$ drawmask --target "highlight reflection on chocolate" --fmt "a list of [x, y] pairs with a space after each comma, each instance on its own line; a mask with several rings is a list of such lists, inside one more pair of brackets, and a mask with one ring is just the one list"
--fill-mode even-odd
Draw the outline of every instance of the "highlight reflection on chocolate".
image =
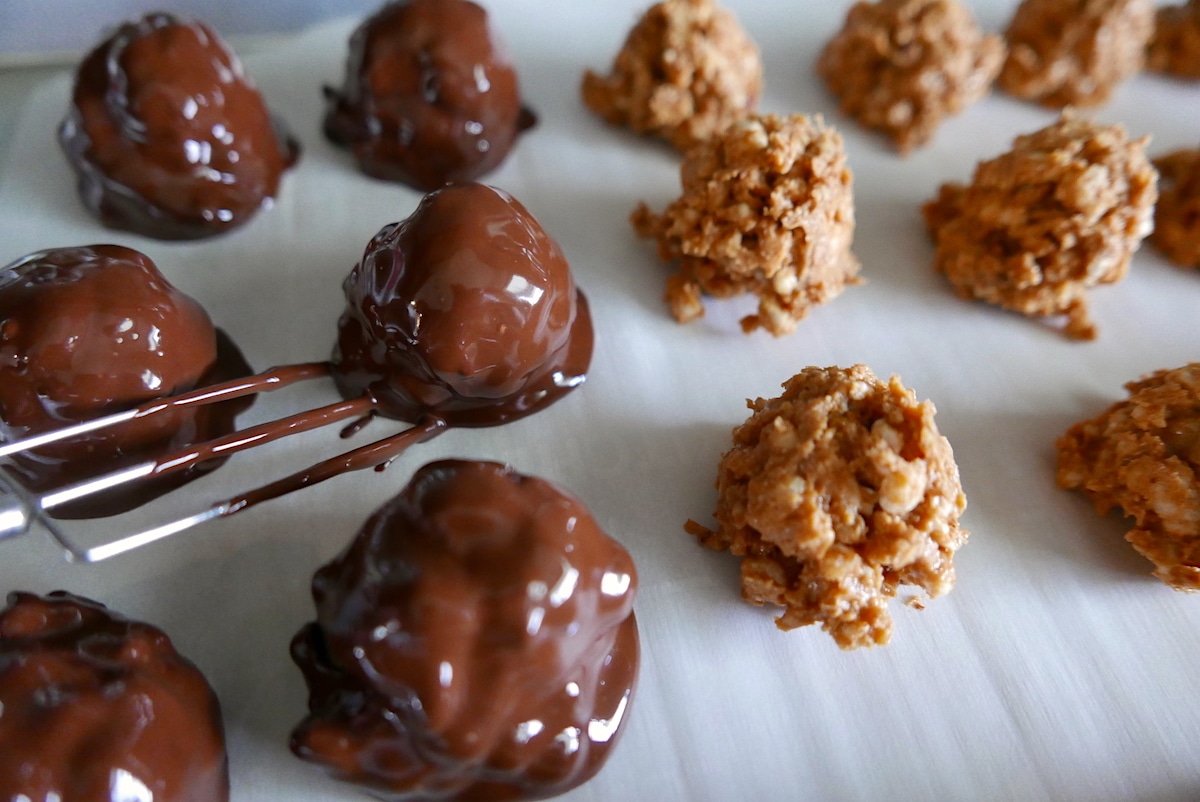
[[318, 618], [293, 640], [293, 656], [309, 683], [311, 715], [293, 732], [292, 749], [300, 757], [324, 765], [334, 776], [363, 785], [381, 799], [537, 799], [565, 792], [598, 772], [618, 737], [632, 698], [640, 653], [633, 607], [636, 584], [635, 564], [622, 546], [602, 532], [582, 503], [548, 482], [523, 475], [496, 463], [449, 460], [425, 465], [399, 495], [374, 514], [346, 550], [316, 574], [312, 583]]
[[387, 3], [352, 34], [343, 89], [326, 88], [329, 105], [324, 130], [332, 141], [351, 150], [361, 169], [370, 176], [404, 183], [427, 192], [451, 182], [475, 180], [496, 168], [505, 158], [519, 133], [535, 124], [533, 113], [521, 106], [516, 73], [483, 8], [467, 0], [401, 0]]
[[[150, 400], [251, 373], [233, 342], [216, 330], [202, 306], [167, 282], [150, 258], [136, 251], [112, 244], [39, 251], [0, 269], [0, 441], [12, 441], [87, 420]], [[17, 455], [11, 467], [26, 486], [38, 493], [129, 465], [153, 455], [233, 431], [235, 416], [250, 404], [247, 398], [147, 417]], [[52, 511], [56, 517], [90, 517], [123, 512], [214, 469], [220, 462], [213, 461], [166, 476], [154, 478]]]
[[0, 798], [7, 800], [114, 802], [228, 802], [229, 784], [223, 727], [217, 698], [199, 670], [175, 651], [168, 637], [156, 628], [118, 616], [95, 602], [58, 591], [45, 597], [19, 592], [8, 595], [8, 607], [0, 611]]
[[[99, 431], [101, 439], [128, 426], [170, 419], [218, 403], [235, 412], [237, 399], [332, 374], [345, 400], [200, 442], [188, 428], [183, 446], [138, 448], [140, 474], [168, 483], [242, 450], [325, 425], [357, 419], [342, 432], [348, 438], [378, 415], [412, 423], [409, 429], [320, 462], [271, 483], [244, 491], [198, 514], [152, 531], [154, 540], [216, 517], [223, 517], [356, 469], [382, 468], [412, 445], [432, 438], [451, 427], [475, 427], [501, 424], [540, 411], [583, 383], [594, 343], [587, 302], [575, 285], [562, 251], [521, 204], [500, 190], [476, 184], [452, 185], [427, 196], [411, 217], [381, 230], [344, 284], [347, 300], [332, 361], [284, 366], [139, 405], [137, 397], [102, 396], [93, 407], [114, 403], [133, 420]], [[54, 400], [32, 419], [2, 412], [6, 404], [19, 411], [42, 402], [38, 385], [25, 381], [0, 398], [0, 418], [8, 428], [0, 437], [17, 441], [45, 418], [63, 422], [70, 406]], [[38, 363], [27, 355], [22, 332], [38, 330], [13, 311], [0, 355], [17, 377]], [[67, 440], [37, 452], [55, 455], [63, 472], [81, 469], [92, 448], [71, 451]], [[87, 561], [114, 555], [148, 541], [136, 533], [96, 549], [70, 552]], [[117, 324], [97, 315], [98, 337], [121, 338], [140, 318], [129, 315]], [[50, 365], [65, 386], [71, 387], [78, 365]], [[133, 446], [117, 440], [104, 459], [134, 457]], [[122, 362], [138, 376], [136, 358], [112, 353], [113, 376]], [[81, 324], [70, 316], [68, 305], [65, 326], [49, 325], [50, 338]], [[159, 378], [152, 389], [177, 392], [182, 388]], [[153, 333], [141, 341], [158, 345], [162, 335]], [[32, 488], [39, 489], [38, 471], [30, 471]], [[111, 410], [93, 408], [86, 421]], [[93, 490], [108, 487], [107, 480], [88, 484]], [[46, 308], [46, 321], [62, 312]], [[141, 483], [130, 486], [135, 494], [143, 493]], [[19, 280], [23, 262], [13, 266]]]
[[163, 239], [192, 239], [218, 234], [243, 224], [277, 194], [281, 173], [298, 159], [298, 143], [277, 130], [260, 94], [244, 74], [240, 61], [218, 35], [205, 25], [159, 12], [124, 24], [87, 55], [78, 70], [71, 106], [58, 134], [62, 148], [77, 174], [80, 199], [105, 225]]

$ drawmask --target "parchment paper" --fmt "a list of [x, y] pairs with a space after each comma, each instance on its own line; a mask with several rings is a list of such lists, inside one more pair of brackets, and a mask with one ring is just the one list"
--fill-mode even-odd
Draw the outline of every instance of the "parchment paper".
[[[0, 591], [70, 589], [164, 628], [218, 689], [227, 722], [235, 802], [357, 800], [363, 795], [290, 756], [286, 736], [305, 711], [305, 688], [286, 651], [291, 635], [312, 616], [308, 579], [421, 464], [445, 456], [497, 459], [571, 488], [635, 557], [641, 576], [638, 604], [645, 659], [625, 738], [601, 773], [565, 800], [1052, 799], [1161, 801], [1200, 799], [1200, 599], [1173, 591], [1148, 576], [1149, 565], [1121, 539], [1128, 522], [1096, 516], [1087, 501], [1053, 486], [1053, 442], [1068, 426], [1125, 396], [1121, 385], [1145, 373], [1199, 359], [1196, 312], [1200, 279], [1142, 248], [1126, 281], [1093, 293], [1099, 340], [1078, 344], [1031, 320], [956, 298], [933, 264], [918, 208], [944, 180], [967, 180], [975, 163], [1007, 150], [1014, 136], [1049, 124], [1055, 113], [995, 94], [943, 125], [932, 143], [905, 159], [839, 114], [811, 68], [821, 45], [840, 25], [849, 2], [728, 0], [765, 54], [765, 111], [822, 113], [844, 133], [855, 180], [858, 227], [854, 247], [868, 282], [816, 310], [789, 337], [743, 336], [736, 324], [751, 302], [711, 302], [707, 318], [686, 327], [673, 323], [659, 299], [668, 270], [633, 234], [627, 216], [639, 199], [658, 209], [678, 195], [678, 156], [667, 148], [606, 127], [584, 110], [577, 90], [583, 68], [606, 69], [643, 4], [496, 0], [489, 4], [541, 121], [488, 180], [518, 197], [563, 246], [593, 307], [598, 345], [587, 385], [543, 413], [503, 428], [455, 432], [411, 451], [384, 473], [353, 474], [99, 566], [66, 565], [45, 536], [0, 545]], [[938, 424], [955, 449], [969, 503], [964, 522], [973, 534], [957, 558], [959, 587], [920, 612], [895, 604], [896, 632], [889, 646], [845, 654], [817, 628], [777, 632], [771, 612], [739, 601], [737, 560], [701, 549], [681, 528], [687, 517], [710, 520], [717, 462], [750, 397], [777, 395], [780, 383], [806, 366], [859, 363], [884, 376], [895, 373], [938, 408]], [[371, 180], [320, 136], [321, 85], [339, 81], [352, 19], [315, 29], [247, 58], [247, 69], [306, 146], [300, 166], [287, 177], [276, 206], [224, 239], [175, 245], [106, 230], [83, 211], [53, 135], [70, 93], [67, 71], [38, 90], [21, 114], [0, 181], [0, 263], [46, 247], [114, 241], [145, 251], [174, 283], [200, 300], [258, 367], [327, 357], [341, 305], [340, 283], [375, 230], [412, 212], [418, 193]], [[81, 537], [102, 539], [135, 524], [193, 511], [242, 487], [308, 464], [342, 445], [331, 431], [253, 452], [133, 517], [73, 526]], [[1200, 87], [1147, 75], [1128, 82], [1094, 117], [1152, 136], [1151, 154], [1197, 145]], [[334, 399], [332, 385], [319, 383], [261, 399], [244, 421], [251, 423]], [[973, 3], [984, 27], [1002, 29], [1016, 2]]]

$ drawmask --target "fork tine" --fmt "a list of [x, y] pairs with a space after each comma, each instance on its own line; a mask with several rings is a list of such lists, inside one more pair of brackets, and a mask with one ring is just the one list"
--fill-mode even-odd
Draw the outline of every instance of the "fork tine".
[[224, 504], [217, 504], [199, 513], [97, 546], [86, 548], [79, 548], [62, 538], [58, 538], [60, 543], [66, 548], [69, 560], [87, 563], [94, 563], [109, 559], [191, 528], [205, 522], [228, 514]]
[[21, 535], [28, 531], [36, 515], [36, 503], [20, 488], [15, 486], [0, 471], [0, 541]]
[[74, 559], [78, 556], [63, 535], [61, 531], [43, 512], [40, 508], [38, 499], [30, 494], [15, 480], [0, 471], [0, 522], [0, 541], [25, 534], [36, 522], [67, 550], [67, 559]]
[[131, 420], [137, 416], [137, 409], [131, 409], [65, 427], [48, 432], [0, 445], [0, 458], [6, 457], [103, 428], [105, 428]]
[[325, 481], [344, 472], [384, 466], [412, 445], [430, 440], [447, 429], [444, 419], [430, 416], [418, 421], [416, 425], [404, 431], [315, 464], [283, 478], [213, 505], [198, 513], [94, 547], [81, 548], [60, 534], [55, 537], [66, 549], [69, 559], [90, 563], [103, 561], [194, 527], [204, 522], [235, 514], [258, 504]]
[[374, 404], [367, 396], [350, 402], [339, 402], [314, 410], [310, 410], [180, 449], [172, 453], [78, 482], [43, 495], [36, 505], [39, 510], [46, 511], [142, 478], [168, 474], [211, 459], [228, 456], [250, 448], [367, 413]]
[[328, 362], [319, 362], [273, 368], [253, 376], [236, 379], [165, 398], [152, 400], [133, 408], [0, 445], [0, 458], [2, 458], [139, 418], [156, 414], [169, 409], [236, 399], [261, 392], [271, 392], [301, 381], [329, 375], [330, 369]]
[[[292, 434], [368, 413], [374, 402], [366, 397], [296, 414], [181, 449], [173, 453], [57, 489], [39, 498], [0, 470], [0, 541], [26, 533], [37, 522], [65, 549], [68, 561], [94, 562], [106, 559], [228, 513], [222, 505], [100, 546], [84, 548], [72, 540], [45, 513], [54, 508], [149, 476], [169, 473], [212, 458], [221, 457]], [[132, 408], [0, 445], [0, 459], [84, 434], [173, 409], [209, 404], [281, 389], [304, 380], [328, 376], [332, 370], [328, 361], [274, 367], [261, 373], [150, 401]]]

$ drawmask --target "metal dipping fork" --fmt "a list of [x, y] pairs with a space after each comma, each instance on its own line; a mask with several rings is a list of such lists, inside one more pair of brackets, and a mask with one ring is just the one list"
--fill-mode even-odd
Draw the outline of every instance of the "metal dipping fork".
[[[217, 518], [226, 517], [254, 505], [318, 483], [348, 471], [370, 468], [380, 469], [413, 444], [429, 440], [446, 429], [446, 421], [434, 415], [422, 416], [411, 428], [311, 466], [283, 478], [215, 504], [194, 514], [96, 546], [84, 547], [69, 538], [47, 513], [55, 508], [127, 483], [183, 469], [202, 461], [225, 456], [290, 435], [352, 418], [357, 419], [342, 431], [345, 437], [359, 430], [375, 413], [377, 402], [368, 395], [358, 399], [339, 402], [238, 431], [37, 496], [0, 469], [0, 542], [27, 533], [36, 524], [47, 531], [64, 549], [66, 560], [93, 563], [105, 560]], [[149, 402], [133, 408], [16, 441], [0, 444], [0, 460], [46, 445], [169, 410], [208, 404], [280, 389], [300, 381], [329, 375], [330, 364], [323, 362], [279, 367], [248, 377]]]

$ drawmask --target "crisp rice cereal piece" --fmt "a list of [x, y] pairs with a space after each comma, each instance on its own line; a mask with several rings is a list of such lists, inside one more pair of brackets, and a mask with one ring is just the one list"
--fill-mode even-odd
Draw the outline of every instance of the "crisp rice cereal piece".
[[733, 432], [733, 447], [720, 461], [715, 532], [691, 520], [685, 527], [707, 547], [741, 556], [742, 598], [757, 605], [772, 603], [786, 608], [775, 622], [784, 631], [817, 622], [845, 649], [888, 643], [894, 625], [887, 604], [903, 584], [918, 587], [933, 598], [952, 590], [955, 580], [953, 556], [969, 535], [958, 523], [966, 504], [950, 444], [937, 430], [932, 402], [922, 402], [895, 376], [883, 383], [863, 364], [848, 369], [809, 367], [785, 383], [782, 397], [747, 402], [754, 414]]
[[1136, 523], [1125, 539], [1156, 566], [1152, 574], [1176, 590], [1200, 591], [1200, 362], [1175, 369], [1161, 370], [1126, 386], [1131, 397], [1117, 403], [1096, 418], [1076, 424], [1057, 440], [1057, 483], [1061, 488], [1080, 490], [1090, 498], [1102, 516], [1117, 506]]
[[982, 300], [1030, 316], [1066, 315], [1065, 335], [1078, 339], [1094, 339], [1097, 333], [1088, 313], [1086, 291], [1096, 285], [1116, 282], [1125, 276], [1132, 254], [1153, 227], [1152, 214], [1157, 194], [1157, 174], [1143, 153], [1148, 137], [1130, 140], [1121, 126], [1102, 126], [1066, 113], [1052, 126], [1016, 138], [1012, 151], [977, 166], [971, 185], [944, 184], [937, 198], [922, 207], [927, 225], [936, 244], [935, 269], [947, 276], [960, 296]]
[[666, 0], [651, 7], [629, 33], [607, 77], [586, 70], [582, 84], [583, 103], [610, 124], [627, 126], [637, 133], [663, 137], [682, 151], [708, 138], [754, 110], [762, 90], [762, 64], [757, 46], [742, 28], [735, 16], [712, 0]]
[[882, 0], [856, 3], [848, 12], [843, 29], [827, 44], [817, 62], [818, 72], [840, 103], [841, 110], [869, 128], [879, 130], [891, 138], [903, 155], [928, 141], [944, 117], [959, 112], [985, 95], [1000, 69], [1006, 52], [1002, 37], [982, 35], [969, 9], [959, 0]]
[[1117, 84], [1139, 72], [1144, 64], [1146, 46], [1153, 34], [1155, 13], [1154, 0], [1022, 0], [1006, 32], [1009, 52], [998, 80], [999, 86], [1008, 93], [1052, 108], [1099, 105], [1107, 99]]
[[1151, 242], [1173, 262], [1183, 267], [1200, 268], [1200, 148], [1177, 151], [1154, 160], [1153, 164], [1159, 172], [1159, 198], [1155, 208], [1155, 228], [1150, 237]]
[[1194, 80], [1200, 79], [1200, 0], [1190, 0], [1184, 5], [1161, 6], [1157, 11], [1154, 35], [1147, 49], [1147, 69], [1171, 75], [1178, 78]]
[[680, 323], [703, 316], [702, 293], [721, 298], [749, 292], [759, 296], [758, 313], [741, 320], [746, 333], [761, 327], [777, 336], [790, 333], [811, 307], [835, 297], [849, 284], [857, 284], [858, 262], [850, 250], [854, 227], [852, 180], [841, 137], [819, 117], [765, 115], [747, 118], [689, 152], [681, 168], [683, 193], [658, 216], [642, 203], [631, 218], [639, 236], [657, 239], [659, 256], [665, 261], [679, 261], [679, 273], [668, 280], [664, 299]]

